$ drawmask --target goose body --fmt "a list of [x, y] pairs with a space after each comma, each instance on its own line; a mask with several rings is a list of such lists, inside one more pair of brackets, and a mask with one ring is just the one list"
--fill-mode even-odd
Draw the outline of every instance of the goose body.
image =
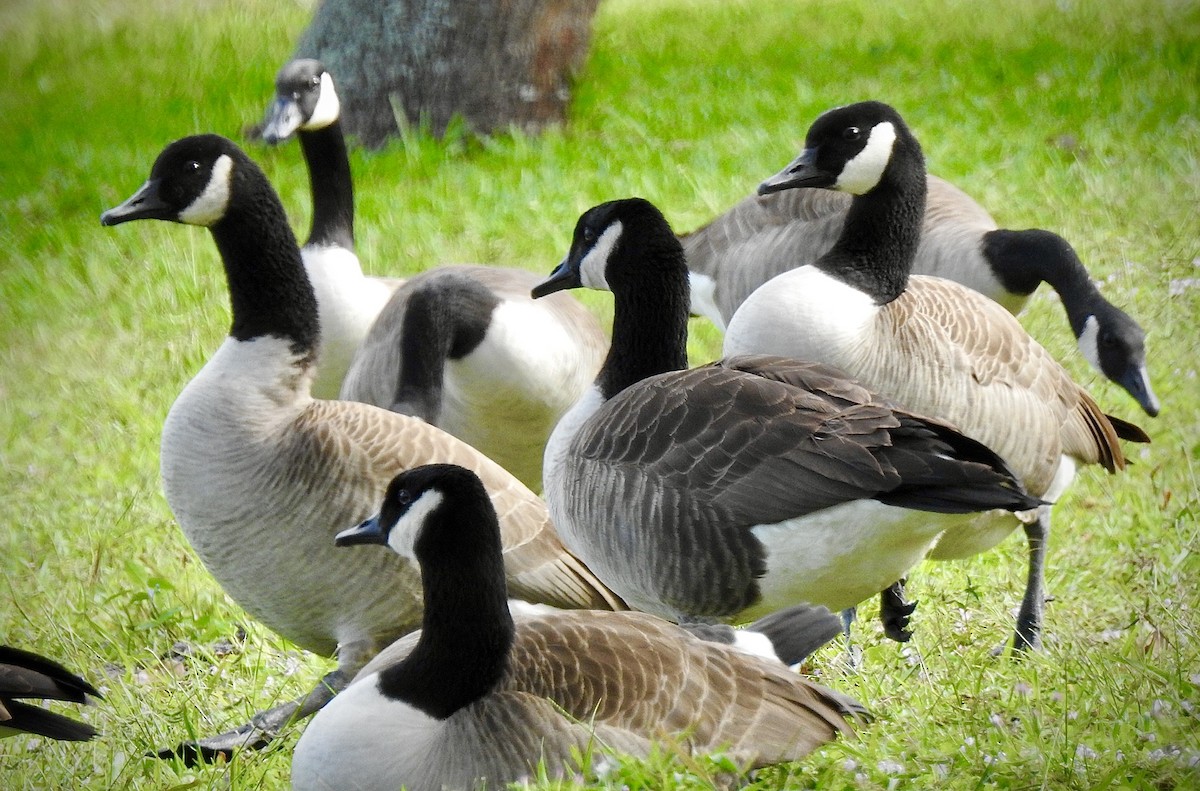
[[598, 206], [581, 216], [569, 256], [536, 294], [579, 285], [611, 289], [616, 302], [612, 347], [593, 388], [558, 424], [545, 451], [545, 497], [563, 541], [633, 607], [673, 619], [740, 619], [802, 600], [840, 609], [854, 604], [895, 581], [922, 556], [940, 532], [970, 512], [1000, 508], [1028, 508], [1037, 503], [1015, 487], [998, 456], [943, 424], [907, 413], [827, 366], [769, 357], [736, 357], [686, 371], [687, 274], [682, 252], [662, 215], [647, 201], [631, 199]]
[[92, 739], [97, 733], [93, 727], [37, 705], [21, 702], [25, 700], [46, 701], [61, 701], [83, 704], [91, 697], [100, 698], [101, 694], [86, 680], [68, 670], [59, 663], [34, 653], [7, 646], [0, 646], [0, 737], [25, 733], [66, 741], [84, 741]]
[[340, 123], [340, 104], [331, 75], [318, 60], [299, 59], [286, 64], [276, 77], [276, 93], [263, 125], [263, 138], [273, 145], [297, 134], [309, 173], [313, 207], [310, 234], [301, 249], [303, 262], [317, 299], [322, 345], [311, 389], [315, 398], [337, 399], [343, 379], [360, 344], [401, 280], [366, 276], [355, 251], [353, 182], [345, 142]]
[[[725, 354], [770, 353], [833, 364], [911, 409], [938, 416], [994, 450], [1010, 464], [1030, 494], [1053, 504], [1070, 483], [1078, 464], [1100, 464], [1112, 472], [1125, 466], [1118, 437], [1146, 440], [1140, 429], [1105, 415], [1090, 396], [998, 304], [951, 280], [909, 275], [919, 237], [926, 181], [920, 147], [893, 109], [876, 101], [831, 110], [813, 123], [803, 155], [760, 188], [764, 191], [787, 189], [792, 185], [811, 185], [850, 192], [856, 196], [837, 244], [814, 264], [777, 275], [751, 294], [730, 320], [724, 347]], [[1006, 535], [1005, 523], [991, 520], [985, 525], [950, 530], [940, 541], [934, 557], [958, 557], [987, 549]], [[1038, 557], [1019, 627], [1018, 644], [1034, 644], [1040, 624], [1041, 571]], [[1029, 538], [1042, 552], [1048, 529], [1048, 510], [1041, 509]]]
[[382, 543], [420, 563], [425, 597], [424, 629], [392, 645], [366, 666], [353, 683], [309, 724], [296, 747], [292, 769], [294, 789], [454, 789], [495, 788], [536, 776], [541, 765], [551, 778], [578, 771], [579, 757], [608, 750], [645, 756], [656, 742], [696, 755], [720, 749], [748, 767], [798, 759], [852, 727], [846, 717], [863, 711], [853, 700], [809, 682], [775, 661], [755, 657], [642, 613], [564, 612], [510, 615], [499, 556], [496, 516], [477, 477], [453, 465], [433, 465], [404, 473], [389, 487], [380, 515], [339, 535], [338, 543]]
[[137, 194], [101, 218], [107, 226], [135, 219], [164, 219], [209, 226], [223, 258], [234, 312], [230, 336], [177, 398], [164, 424], [160, 462], [168, 505], [205, 566], [237, 602], [266, 625], [306, 649], [327, 655], [339, 646], [339, 671], [346, 680], [378, 648], [419, 626], [421, 605], [417, 568], [386, 553], [358, 559], [331, 547], [335, 531], [371, 514], [388, 481], [400, 470], [439, 459], [471, 468], [485, 481], [501, 520], [506, 567], [514, 595], [565, 607], [609, 608], [620, 604], [559, 542], [542, 502], [516, 479], [475, 449], [425, 422], [365, 404], [313, 399], [309, 390], [319, 339], [314, 296], [281, 205], [262, 172], [233, 143], [212, 134], [178, 140], [160, 154], [149, 180]]
[[[1040, 229], [1018, 230], [1001, 229], [988, 212], [960, 189], [937, 176], [927, 175], [927, 195], [920, 239], [914, 258], [913, 273], [951, 279], [996, 301], [1013, 314], [1020, 312], [1041, 282], [1049, 283], [1058, 293], [1081, 354], [1095, 370], [1125, 389], [1149, 415], [1156, 415], [1161, 407], [1152, 389], [1146, 365], [1145, 332], [1134, 319], [1102, 297], [1072, 246], [1058, 234]], [[842, 231], [851, 202], [850, 195], [816, 188], [800, 188], [746, 198], [709, 224], [682, 237], [691, 272], [694, 310], [724, 329], [737, 309], [758, 287], [781, 273], [815, 262], [835, 245]]]
[[342, 386], [341, 398], [370, 403], [424, 419], [485, 453], [536, 492], [541, 489], [543, 451], [551, 429], [593, 381], [609, 342], [592, 314], [572, 296], [562, 294], [546, 300], [532, 301], [530, 291], [541, 279], [526, 270], [472, 265], [444, 266], [415, 276], [399, 288], [376, 321], [359, 350]]

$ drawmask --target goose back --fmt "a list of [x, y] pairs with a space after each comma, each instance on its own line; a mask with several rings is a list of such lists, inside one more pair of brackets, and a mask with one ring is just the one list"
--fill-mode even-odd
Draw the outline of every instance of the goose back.
[[[577, 756], [590, 756], [602, 762], [604, 750], [645, 757], [656, 743], [670, 745], [686, 754], [704, 754], [720, 749], [743, 765], [754, 767], [800, 758], [836, 736], [852, 732], [846, 716], [862, 710], [847, 697], [805, 680], [779, 664], [747, 655], [725, 645], [702, 641], [676, 626], [638, 612], [617, 614], [561, 612], [535, 618], [515, 617], [515, 637], [504, 676], [490, 694], [440, 721], [417, 718], [401, 701], [382, 707], [376, 689], [381, 672], [403, 660], [414, 649], [420, 634], [401, 639], [374, 658], [336, 702], [347, 720], [337, 721], [333, 705], [310, 725], [297, 749], [292, 778], [299, 790], [318, 787], [311, 779], [327, 771], [335, 785], [348, 786], [357, 770], [367, 775], [360, 787], [375, 788], [368, 777], [403, 778], [408, 789], [473, 788], [482, 777], [489, 789], [536, 775], [541, 761], [552, 778], [578, 771]], [[335, 738], [342, 728], [353, 734], [379, 734], [405, 745], [405, 750], [383, 749], [372, 740]]]
[[530, 291], [541, 279], [526, 270], [472, 265], [452, 265], [421, 273], [399, 288], [368, 333], [341, 388], [341, 398], [374, 404], [421, 417], [483, 452], [536, 491], [541, 489], [543, 452], [550, 430], [593, 381], [609, 344], [595, 317], [572, 296], [560, 293], [539, 302], [530, 299]]
[[[1005, 309], [971, 290], [941, 278], [913, 276], [904, 294], [879, 309], [872, 321], [847, 322], [848, 313], [835, 314], [818, 294], [828, 278], [814, 267], [786, 272], [749, 297], [732, 324], [724, 346], [727, 354], [759, 352], [823, 361], [851, 372], [863, 383], [924, 414], [938, 415], [1005, 457], [1033, 495], [1047, 494], [1064, 454], [1081, 463], [1099, 463], [1111, 471], [1124, 467], [1124, 456], [1111, 423], [1091, 399]], [[802, 331], [780, 333], [780, 326], [803, 327]]]

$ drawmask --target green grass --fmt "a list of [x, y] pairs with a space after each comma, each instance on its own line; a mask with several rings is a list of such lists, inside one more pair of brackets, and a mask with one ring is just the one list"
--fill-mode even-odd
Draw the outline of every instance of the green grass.
[[[550, 269], [565, 251], [575, 218], [594, 202], [635, 193], [653, 199], [680, 230], [720, 213], [792, 157], [812, 117], [834, 104], [875, 97], [898, 106], [923, 142], [932, 170], [968, 190], [1009, 227], [1049, 227], [1069, 237], [1111, 298], [1149, 329], [1150, 368], [1165, 411], [1154, 421], [1079, 361], [1055, 299], [1041, 292], [1022, 320], [1111, 411], [1145, 425], [1155, 440], [1120, 477], [1087, 470], [1056, 512], [1049, 563], [1046, 649], [1022, 662], [991, 658], [987, 651], [1009, 633], [1023, 578], [1026, 553], [1018, 536], [969, 563], [925, 564], [912, 579], [919, 607], [916, 638], [907, 648], [885, 641], [864, 606], [862, 671], [846, 675], [829, 648], [814, 662], [821, 679], [864, 700], [879, 717], [858, 739], [826, 748], [802, 764], [759, 773], [760, 787], [1171, 789], [1200, 785], [1200, 554], [1200, 217], [1200, 11], [1193, 2], [1021, 0], [993, 8], [970, 2], [827, 0], [785, 3], [607, 0], [596, 19], [594, 42], [568, 124], [534, 139], [518, 135], [433, 141], [416, 134], [377, 153], [355, 151], [361, 257], [372, 272], [402, 274], [461, 259]], [[0, 408], [0, 561], [0, 639], [55, 655], [101, 684], [107, 698], [83, 713], [104, 735], [89, 745], [63, 745], [18, 738], [0, 742], [0, 783], [6, 788], [285, 788], [293, 733], [266, 752], [195, 770], [142, 757], [145, 751], [232, 725], [281, 697], [298, 694], [329, 666], [258, 627], [227, 599], [191, 554], [161, 497], [157, 467], [158, 434], [168, 407], [228, 329], [227, 299], [214, 246], [204, 231], [149, 223], [102, 230], [97, 215], [135, 190], [165, 142], [201, 130], [235, 136], [264, 111], [274, 76], [309, 17], [308, 3], [214, 0], [167, 4], [23, 0], [0, 14]], [[613, 787], [702, 788], [727, 776], [728, 765], [657, 758], [607, 776]], [[307, 225], [307, 180], [296, 147], [252, 148], [302, 229]], [[693, 360], [716, 356], [719, 336], [695, 321]], [[193, 659], [170, 659], [176, 640], [199, 647]], [[606, 315], [611, 298], [589, 294], [587, 303]], [[212, 648], [246, 630], [229, 654]]]

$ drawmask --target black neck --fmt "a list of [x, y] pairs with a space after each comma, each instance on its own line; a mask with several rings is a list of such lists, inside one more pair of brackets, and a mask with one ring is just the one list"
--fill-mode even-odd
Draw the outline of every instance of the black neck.
[[659, 262], [638, 272], [636, 283], [623, 288], [616, 284], [610, 284], [614, 294], [614, 318], [611, 347], [597, 379], [603, 398], [609, 399], [627, 387], [650, 376], [687, 368], [687, 323], [690, 310], [690, 298], [685, 260], [678, 242], [671, 236], [675, 249], [651, 254], [659, 257]]
[[293, 353], [314, 357], [320, 339], [316, 298], [303, 266], [301, 257], [281, 203], [261, 172], [242, 167], [235, 178], [261, 180], [232, 201], [223, 218], [210, 229], [223, 260], [228, 282], [232, 311], [231, 337], [243, 341], [271, 334], [291, 341]]
[[298, 136], [309, 171], [311, 193], [313, 197], [313, 210], [311, 230], [305, 246], [322, 245], [336, 245], [349, 250], [354, 250], [354, 206], [353, 185], [346, 145], [338, 120], [316, 131], [301, 131]]
[[514, 626], [508, 606], [498, 522], [493, 508], [478, 508], [478, 501], [488, 502], [482, 483], [473, 497], [448, 496], [424, 528], [416, 546], [425, 593], [422, 631], [415, 648], [402, 662], [381, 672], [380, 689], [386, 696], [404, 701], [440, 720], [488, 694], [504, 676], [514, 636]]
[[447, 358], [460, 359], [470, 353], [482, 342], [499, 301], [493, 292], [469, 276], [448, 272], [442, 273], [413, 290], [405, 307], [401, 345], [401, 361], [393, 410], [420, 417], [431, 424], [436, 424], [441, 409], [444, 372]]
[[922, 229], [926, 195], [926, 182], [923, 159], [918, 150], [914, 154], [898, 137], [892, 158], [879, 184], [867, 193], [854, 196], [838, 242], [816, 263], [822, 270], [867, 293], [880, 305], [897, 298], [905, 289], [913, 267]]
[[1076, 338], [1083, 332], [1088, 317], [1095, 314], [1105, 302], [1073, 248], [1065, 239], [1051, 232], [1037, 229], [1015, 230], [1001, 229], [985, 233], [981, 249], [993, 271], [1004, 287], [1012, 293], [1030, 295], [1043, 281], [1048, 283], [1058, 292]]

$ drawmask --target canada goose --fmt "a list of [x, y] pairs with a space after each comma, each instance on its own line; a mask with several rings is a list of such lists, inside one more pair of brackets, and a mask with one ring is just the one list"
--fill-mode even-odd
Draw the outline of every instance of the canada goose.
[[375, 404], [421, 418], [470, 444], [504, 467], [534, 491], [541, 491], [543, 449], [553, 426], [591, 384], [609, 344], [595, 317], [573, 297], [562, 293], [555, 299], [534, 301], [529, 294], [540, 278], [527, 270], [476, 265], [444, 266], [415, 276], [398, 289], [365, 338], [342, 384], [341, 398]]
[[496, 514], [477, 475], [455, 465], [431, 465], [400, 474], [389, 487], [379, 516], [337, 535], [337, 544], [384, 544], [420, 565], [425, 604], [423, 629], [386, 649], [307, 726], [296, 747], [292, 767], [293, 789], [458, 789], [495, 788], [536, 776], [541, 762], [551, 778], [579, 770], [578, 762], [597, 746], [645, 756], [653, 742], [666, 742], [694, 755], [720, 750], [750, 768], [799, 758], [852, 728], [846, 717], [863, 712], [856, 701], [812, 683], [779, 664], [698, 638], [674, 625], [641, 613], [557, 612], [525, 616], [508, 611]]
[[[1145, 332], [1134, 319], [1102, 297], [1070, 243], [1051, 231], [1000, 229], [989, 213], [957, 187], [933, 175], [927, 175], [928, 191], [922, 231], [913, 266], [913, 273], [938, 276], [957, 281], [992, 298], [1014, 314], [1020, 312], [1041, 282], [1048, 282], [1058, 293], [1082, 355], [1094, 369], [1126, 390], [1149, 415], [1154, 416], [1161, 410], [1146, 369]], [[755, 288], [782, 272], [812, 263], [833, 247], [842, 230], [851, 201], [850, 195], [819, 189], [796, 189], [748, 197], [702, 228], [681, 237], [691, 272], [694, 310], [724, 329], [735, 311]]]
[[52, 700], [86, 704], [88, 696], [99, 698], [103, 697], [89, 682], [54, 661], [34, 653], [6, 646], [0, 646], [0, 737], [26, 733], [64, 741], [88, 741], [97, 734], [92, 726], [53, 712], [43, 707], [20, 702], [20, 700]]
[[659, 210], [643, 199], [627, 199], [594, 206], [579, 219], [569, 255], [534, 295], [582, 285], [614, 292], [613, 344], [592, 390], [559, 422], [546, 448], [544, 495], [563, 542], [632, 607], [671, 619], [744, 619], [801, 600], [843, 610], [895, 581], [920, 559], [942, 529], [965, 518], [947, 515], [999, 508], [1026, 509], [1040, 502], [1023, 494], [997, 455], [942, 423], [899, 410], [828, 366], [759, 356], [733, 358], [685, 371], [688, 310], [687, 268], [680, 245]]
[[340, 120], [340, 105], [332, 79], [320, 61], [300, 58], [285, 65], [276, 76], [276, 97], [268, 109], [262, 129], [263, 140], [274, 145], [297, 133], [309, 173], [313, 207], [310, 235], [300, 250], [308, 276], [316, 295], [322, 343], [312, 389], [315, 398], [335, 399], [355, 353], [375, 319], [402, 280], [365, 276], [355, 251], [353, 182]]
[[[805, 185], [851, 193], [854, 199], [837, 244], [814, 264], [779, 274], [750, 294], [732, 317], [725, 337], [724, 354], [767, 353], [823, 362], [840, 367], [864, 384], [919, 412], [944, 419], [1000, 454], [1016, 471], [1028, 492], [1053, 504], [1071, 482], [1077, 464], [1100, 463], [1111, 473], [1126, 464], [1118, 438], [1149, 441], [1141, 429], [1105, 415], [1091, 398], [999, 304], [951, 280], [909, 274], [921, 231], [926, 182], [922, 149], [894, 108], [878, 102], [864, 102], [832, 110], [819, 117], [809, 130], [804, 151], [794, 162], [759, 188], [763, 194]], [[1049, 529], [1048, 504], [1026, 523], [1031, 555], [1029, 576], [1014, 639], [1015, 648], [1037, 647], [1040, 634], [1045, 544]], [[960, 557], [989, 549], [1015, 527], [1015, 521], [992, 519], [985, 529], [976, 525], [946, 532], [931, 556]]]
[[379, 648], [420, 624], [420, 588], [417, 568], [384, 552], [363, 558], [334, 550], [330, 539], [335, 531], [372, 513], [389, 480], [399, 471], [432, 461], [451, 461], [475, 470], [483, 479], [501, 516], [506, 568], [514, 595], [563, 607], [618, 608], [621, 603], [558, 541], [542, 501], [501, 467], [464, 443], [421, 420], [360, 403], [314, 400], [309, 391], [319, 340], [315, 298], [281, 204], [262, 171], [233, 143], [217, 135], [200, 135], [173, 142], [157, 158], [147, 182], [127, 201], [101, 215], [104, 226], [140, 219], [159, 219], [209, 227], [220, 252], [228, 281], [233, 315], [230, 336], [177, 398], [164, 424], [160, 462], [168, 504], [200, 559], [233, 599], [272, 629], [306, 649], [328, 656], [337, 647], [340, 665], [306, 702], [307, 713], [347, 679]]

